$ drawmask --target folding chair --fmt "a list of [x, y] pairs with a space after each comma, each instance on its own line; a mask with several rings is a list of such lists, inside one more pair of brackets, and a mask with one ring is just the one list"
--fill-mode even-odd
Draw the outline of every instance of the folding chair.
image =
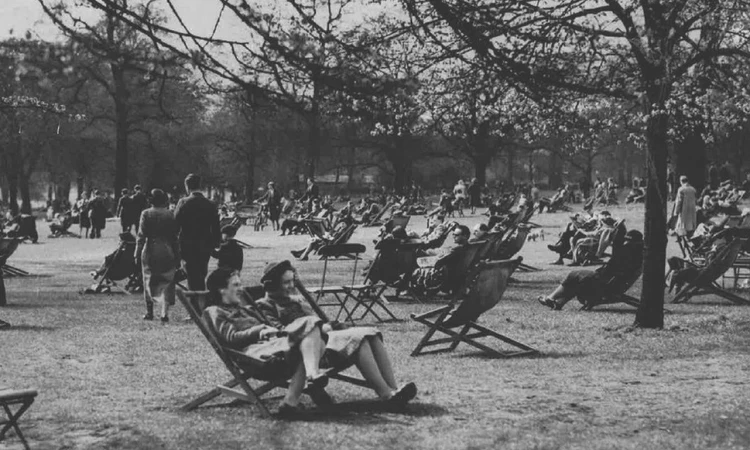
[[624, 303], [637, 308], [640, 304], [640, 300], [634, 297], [627, 295], [626, 293], [638, 279], [642, 274], [642, 265], [640, 265], [637, 270], [625, 277], [619, 278], [614, 277], [608, 281], [604, 290], [605, 294], [595, 299], [584, 296], [580, 310], [588, 311], [592, 310], [595, 306], [618, 303]]
[[[359, 306], [365, 307], [365, 311], [357, 320], [363, 319], [367, 314], [371, 314], [379, 321], [384, 321], [374, 310], [374, 306], [379, 306], [380, 310], [391, 317], [384, 320], [399, 320], [388, 308], [388, 302], [382, 294], [382, 287], [378, 285], [355, 284], [359, 255], [367, 250], [363, 244], [333, 244], [327, 245], [320, 249], [319, 253], [324, 262], [323, 272], [320, 287], [312, 288], [307, 291], [315, 297], [316, 304], [321, 307], [328, 307], [333, 306], [339, 308], [334, 320], [337, 320], [344, 314], [344, 320], [354, 323], [355, 319], [353, 314]], [[326, 285], [327, 270], [330, 260], [345, 256], [354, 255], [354, 262], [350, 284]], [[320, 303], [324, 297], [333, 298], [327, 303]], [[349, 299], [355, 302], [351, 310], [348, 305]]]
[[[8, 431], [12, 428], [26, 450], [30, 448], [18, 424], [20, 418], [33, 403], [38, 391], [29, 389], [25, 390], [12, 390], [6, 387], [0, 387], [0, 404], [3, 408], [7, 417], [7, 420], [0, 420], [0, 443], [4, 440]], [[14, 412], [10, 407], [17, 408]]]
[[0, 264], [3, 275], [9, 277], [21, 277], [30, 276], [31, 274], [26, 271], [7, 264], [7, 261], [17, 249], [19, 245], [23, 240], [19, 238], [0, 238]]
[[394, 230], [397, 227], [402, 227], [405, 231], [410, 221], [411, 217], [412, 216], [395, 216], [390, 219], [391, 220], [392, 220]]
[[373, 295], [386, 299], [384, 293], [389, 288], [395, 289], [395, 299], [401, 299], [400, 295], [401, 291], [405, 291], [407, 296], [422, 303], [421, 295], [414, 291], [408, 284], [402, 286], [402, 278], [405, 274], [410, 273], [417, 267], [417, 253], [424, 248], [424, 243], [403, 243], [395, 241], [385, 240], [378, 243], [375, 248], [377, 252], [364, 277], [364, 284], [379, 287], [376, 291], [373, 287]]
[[[262, 401], [262, 396], [275, 388], [288, 388], [288, 378], [287, 374], [280, 375], [284, 370], [267, 361], [252, 358], [239, 351], [226, 347], [222, 345], [215, 330], [202, 318], [203, 312], [208, 304], [208, 291], [197, 292], [185, 291], [177, 289], [177, 295], [192, 320], [201, 331], [232, 376], [230, 380], [200, 395], [181, 408], [187, 411], [192, 410], [221, 395], [226, 395], [247, 402], [256, 404], [264, 417], [271, 417], [270, 412]], [[341, 367], [329, 372], [329, 377], [365, 387], [368, 385], [365, 381], [337, 373], [347, 367]], [[264, 383], [254, 388], [249, 383], [250, 378]], [[319, 314], [323, 313], [312, 301], [311, 306]], [[253, 307], [253, 299], [248, 297], [248, 306]], [[324, 315], [320, 315], [321, 319], [328, 320]]]
[[[473, 268], [464, 294], [457, 297], [448, 305], [419, 315], [411, 314], [412, 319], [427, 326], [428, 330], [411, 354], [412, 357], [424, 354], [451, 352], [462, 342], [479, 349], [492, 356], [499, 357], [508, 357], [538, 354], [538, 351], [526, 345], [478, 324], [477, 319], [497, 304], [501, 299], [511, 275], [523, 259], [519, 257], [513, 260], [493, 261], [483, 261]], [[498, 350], [477, 340], [485, 337], [508, 344], [516, 349], [511, 351]], [[445, 338], [432, 338], [437, 332], [450, 336]], [[425, 351], [426, 348], [445, 344], [449, 346]], [[459, 327], [461, 331], [454, 331]]]
[[392, 208], [394, 202], [389, 202], [374, 216], [365, 224], [363, 226], [367, 227], [374, 226], [382, 225], [381, 221], [385, 213]]
[[[518, 254], [525, 244], [531, 228], [524, 223], [523, 223], [506, 232], [506, 237], [502, 240], [491, 257], [492, 260], [505, 260], [510, 259]], [[518, 269], [519, 271], [528, 272], [537, 272], [542, 270], [520, 262]]]
[[746, 240], [735, 238], [723, 248], [719, 250], [715, 257], [708, 262], [708, 264], [701, 268], [697, 276], [693, 279], [688, 281], [678, 293], [674, 296], [673, 303], [683, 303], [695, 296], [712, 294], [717, 295], [736, 304], [750, 304], [750, 299], [741, 297], [726, 290], [716, 282], [718, 279], [731, 268]]

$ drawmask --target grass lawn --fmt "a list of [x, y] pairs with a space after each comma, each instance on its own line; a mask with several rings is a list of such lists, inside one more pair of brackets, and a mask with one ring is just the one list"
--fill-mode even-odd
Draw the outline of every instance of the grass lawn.
[[[331, 381], [328, 390], [341, 406], [335, 414], [311, 411], [305, 420], [293, 422], [261, 419], [254, 406], [224, 402], [183, 413], [178, 408], [205, 390], [228, 379], [228, 373], [194, 324], [180, 320], [186, 314], [178, 305], [169, 324], [142, 321], [143, 301], [139, 295], [81, 295], [77, 292], [91, 282], [88, 272], [98, 267], [104, 255], [116, 247], [117, 224], [109, 221], [104, 240], [42, 239], [38, 245], [23, 244], [9, 262], [40, 277], [6, 279], [9, 305], [0, 309], [0, 317], [14, 326], [0, 333], [0, 385], [39, 389], [37, 400], [20, 423], [33, 449], [86, 448], [137, 449], [313, 448], [518, 449], [667, 449], [750, 448], [750, 379], [750, 308], [735, 306], [717, 297], [702, 297], [682, 305], [667, 305], [665, 330], [629, 330], [635, 310], [622, 304], [582, 313], [574, 300], [558, 313], [536, 303], [536, 296], [550, 292], [571, 268], [548, 265], [554, 256], [547, 248], [567, 221], [567, 213], [534, 216], [547, 235], [544, 241], [528, 242], [521, 253], [526, 263], [545, 269], [535, 273], [517, 273], [499, 305], [480, 319], [482, 324], [538, 349], [542, 356], [513, 359], [489, 359], [463, 344], [451, 355], [409, 357], [425, 328], [410, 320], [380, 325], [400, 380], [416, 382], [420, 394], [403, 414], [383, 410], [371, 391]], [[243, 278], [250, 284], [257, 281], [266, 262], [289, 258], [289, 251], [307, 244], [304, 235], [280, 238], [269, 229], [258, 233], [244, 226], [237, 237], [259, 248], [246, 251]], [[614, 216], [626, 218], [627, 226], [642, 229], [641, 207], [611, 207]], [[298, 262], [301, 277], [309, 287], [320, 281], [322, 262]], [[392, 310], [402, 318], [438, 305], [392, 302]], [[376, 228], [359, 228], [352, 239], [371, 247]], [[333, 281], [343, 282], [350, 273], [351, 262], [335, 262]], [[13, 436], [0, 444], [0, 449], [22, 448]], [[414, 216], [410, 229], [422, 230], [425, 219]], [[485, 216], [457, 219], [471, 226]], [[47, 235], [46, 224], [39, 223], [40, 235]], [[677, 254], [677, 247], [670, 243], [669, 255]], [[639, 295], [640, 281], [630, 292]]]

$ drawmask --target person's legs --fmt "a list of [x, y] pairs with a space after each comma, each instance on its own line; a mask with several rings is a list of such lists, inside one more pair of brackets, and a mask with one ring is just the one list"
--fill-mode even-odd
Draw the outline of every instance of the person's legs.
[[282, 409], [284, 404], [295, 407], [299, 404], [300, 398], [305, 387], [305, 377], [306, 371], [303, 364], [299, 364], [294, 374], [290, 379], [289, 386], [282, 402]]
[[355, 364], [365, 379], [375, 391], [379, 397], [385, 399], [390, 398], [393, 394], [394, 389], [392, 389], [383, 377], [373, 354], [370, 344], [365, 339], [362, 343], [356, 355], [357, 358]]
[[376, 363], [383, 378], [388, 385], [394, 390], [398, 389], [398, 385], [396, 381], [391, 361], [380, 337], [374, 337], [367, 340], [368, 341]]
[[205, 258], [204, 255], [189, 255], [183, 257], [184, 265], [187, 276], [188, 288], [192, 291], [201, 291], [205, 290], [205, 280], [207, 273], [208, 258]]
[[302, 366], [308, 378], [314, 378], [320, 376], [319, 362], [325, 349], [325, 344], [323, 341], [320, 329], [321, 328], [315, 327], [312, 332], [303, 338], [299, 345], [299, 348], [302, 355]]
[[567, 302], [571, 300], [576, 294], [569, 288], [565, 286], [566, 282], [564, 282], [558, 286], [553, 293], [547, 296], [541, 296], [537, 299], [540, 303], [555, 310], [561, 310]]

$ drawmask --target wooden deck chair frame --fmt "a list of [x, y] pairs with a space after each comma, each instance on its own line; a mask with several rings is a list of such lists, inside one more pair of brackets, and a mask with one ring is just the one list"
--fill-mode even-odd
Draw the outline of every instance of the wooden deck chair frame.
[[23, 240], [19, 238], [0, 238], [0, 265], [3, 275], [7, 277], [21, 277], [30, 276], [31, 274], [26, 271], [7, 264], [7, 260], [14, 254]]
[[311, 219], [307, 218], [302, 220], [311, 237], [320, 239], [325, 240], [325, 235], [328, 231], [325, 226], [325, 222], [321, 220], [317, 219]]
[[[496, 250], [497, 253], [493, 255], [492, 260], [504, 260], [513, 258], [520, 252], [525, 244], [531, 228], [525, 223], [513, 227], [508, 231], [506, 236], [501, 242]], [[518, 267], [517, 270], [525, 272], [538, 272], [542, 270], [521, 262]]]
[[[358, 224], [350, 224], [338, 231], [331, 239], [327, 240], [323, 237], [324, 244], [314, 252], [319, 255], [320, 260], [324, 259], [321, 252], [324, 248], [333, 245], [338, 245], [347, 244], [356, 230]], [[352, 253], [346, 253], [342, 254], [337, 254], [336, 258], [356, 259], [356, 256]]]
[[[13, 429], [16, 435], [26, 450], [30, 448], [19, 426], [19, 421], [21, 417], [29, 408], [33, 403], [37, 395], [37, 391], [29, 389], [25, 390], [12, 390], [4, 387], [0, 387], [0, 404], [5, 412], [7, 418], [0, 421], [0, 443], [4, 440], [8, 432]], [[17, 408], [14, 412], [12, 408]]]
[[[419, 303], [424, 303], [422, 296], [411, 287], [408, 283], [404, 286], [396, 286], [397, 280], [378, 280], [376, 281], [372, 279], [372, 271], [379, 269], [378, 266], [381, 252], [378, 248], [378, 252], [369, 268], [365, 274], [363, 284], [373, 286], [381, 286], [376, 291], [373, 287], [372, 295], [384, 299], [387, 306], [388, 302], [384, 292], [389, 288], [395, 289], [395, 298], [401, 300], [400, 292], [404, 291], [406, 296]], [[412, 261], [415, 266], [417, 258], [416, 254], [424, 247], [422, 243], [409, 243], [396, 246], [395, 251], [400, 254], [397, 258], [400, 262], [408, 261]]]
[[590, 311], [596, 306], [619, 303], [624, 303], [634, 307], [638, 308], [640, 304], [640, 300], [634, 297], [625, 294], [642, 275], [642, 266], [628, 278], [623, 280], [613, 279], [609, 280], [606, 288], [607, 294], [594, 303], [586, 302], [579, 308], [584, 311]]
[[[463, 342], [480, 350], [491, 356], [504, 358], [539, 354], [537, 350], [486, 327], [480, 325], [475, 321], [483, 314], [494, 307], [500, 300], [506, 288], [511, 275], [523, 259], [519, 257], [513, 260], [491, 261], [483, 261], [476, 265], [470, 273], [470, 280], [467, 287], [467, 293], [463, 296], [457, 297], [448, 305], [418, 315], [412, 314], [412, 319], [428, 327], [427, 331], [412, 352], [410, 356], [439, 353], [452, 352]], [[472, 319], [460, 320], [454, 324], [450, 322], [450, 316], [452, 312], [458, 313], [458, 308], [465, 305], [456, 306], [459, 301], [469, 301], [479, 303], [475, 312], [476, 318]], [[511, 351], [499, 350], [477, 340], [485, 337], [508, 344], [516, 349]], [[493, 292], [488, 293], [478, 292], [478, 286], [483, 286], [488, 282], [495, 288]], [[434, 338], [436, 333], [449, 336], [445, 338]], [[446, 344], [446, 347], [424, 350], [427, 348]], [[461, 327], [459, 331], [453, 329]]]
[[702, 267], [698, 276], [694, 279], [687, 282], [679, 292], [677, 292], [672, 302], [675, 303], [684, 303], [694, 296], [714, 294], [739, 305], [750, 305], [750, 298], [744, 298], [737, 295], [726, 290], [716, 282], [718, 279], [731, 268], [739, 253], [740, 249], [746, 240], [735, 238], [723, 248], [719, 252], [707, 265]]
[[[251, 386], [248, 380], [254, 379], [250, 366], [260, 367], [264, 362], [250, 357], [238, 351], [223, 347], [214, 332], [202, 319], [202, 311], [205, 306], [205, 301], [208, 291], [193, 292], [178, 290], [176, 292], [179, 299], [187, 311], [192, 321], [196, 324], [233, 377], [214, 388], [203, 393], [183, 406], [183, 410], [188, 411], [192, 410], [219, 396], [224, 395], [257, 405], [263, 417], [271, 417], [270, 412], [262, 401], [263, 395], [276, 388], [288, 388], [288, 379], [279, 379], [270, 381], [260, 380], [263, 384], [255, 388]], [[329, 377], [365, 387], [369, 386], [365, 381], [340, 374], [341, 370], [329, 372]], [[327, 321], [325, 314], [307, 296], [305, 298], [321, 318]]]
[[392, 208], [394, 202], [389, 202], [374, 216], [365, 224], [362, 225], [366, 227], [381, 225], [382, 219], [386, 212]]
[[403, 216], [395, 216], [391, 217], [391, 219], [393, 223], [393, 229], [400, 226], [401, 227], [402, 227], [405, 231], [410, 221], [411, 217], [412, 216], [405, 215]]

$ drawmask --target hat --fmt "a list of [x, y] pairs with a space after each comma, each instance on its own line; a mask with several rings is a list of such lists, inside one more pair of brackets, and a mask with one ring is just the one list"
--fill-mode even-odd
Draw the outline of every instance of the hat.
[[141, 185], [138, 184], [134, 186], [134, 190], [140, 190], [142, 189]]
[[684, 182], [688, 182], [688, 179], [686, 175], [681, 175], [680, 177], [680, 181], [681, 183]]
[[225, 225], [225, 226], [221, 228], [221, 234], [226, 234], [232, 237], [236, 235], [237, 229], [237, 228], [231, 225]]
[[228, 282], [230, 278], [235, 272], [231, 269], [224, 267], [219, 267], [209, 274], [206, 280], [206, 289], [212, 292], [217, 292], [221, 289], [227, 286]]
[[285, 272], [289, 270], [293, 270], [292, 263], [288, 260], [284, 260], [277, 263], [270, 263], [264, 268], [263, 275], [260, 281], [264, 286], [267, 282], [271, 282], [275, 279], [279, 277]]
[[630, 240], [634, 242], [640, 242], [643, 240], [643, 236], [641, 232], [637, 230], [630, 230], [626, 232], [625, 236], [624, 236], [626, 240]]

